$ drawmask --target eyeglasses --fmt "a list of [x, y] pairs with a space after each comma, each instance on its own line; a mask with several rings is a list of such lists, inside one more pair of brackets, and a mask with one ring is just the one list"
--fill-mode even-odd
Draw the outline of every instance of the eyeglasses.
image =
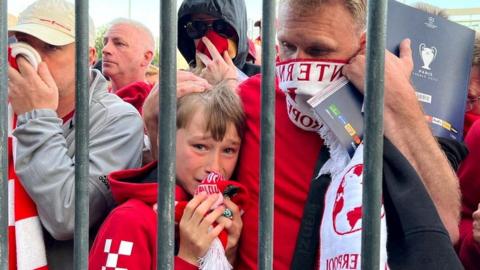
[[467, 97], [466, 104], [466, 110], [467, 112], [470, 111], [475, 107], [476, 103], [480, 101], [480, 96], [477, 96], [473, 97]]
[[189, 38], [194, 39], [198, 39], [204, 36], [209, 29], [211, 29], [222, 36], [226, 38], [230, 38], [235, 36], [236, 32], [225, 20], [221, 19], [210, 21], [199, 21], [201, 20], [194, 21], [190, 21], [185, 24], [184, 27]]

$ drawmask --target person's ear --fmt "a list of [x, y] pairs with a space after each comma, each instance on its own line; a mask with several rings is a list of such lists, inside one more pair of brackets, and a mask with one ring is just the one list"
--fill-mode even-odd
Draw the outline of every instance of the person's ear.
[[366, 41], [367, 43], [366, 36], [366, 31], [365, 31], [361, 34], [360, 39], [360, 51], [365, 51], [366, 49]]
[[149, 50], [144, 53], [144, 60], [142, 64], [142, 66], [146, 66], [150, 65], [153, 59], [154, 54], [153, 53], [153, 52]]
[[89, 47], [89, 65], [92, 66], [95, 64], [96, 60], [96, 48], [94, 47]]

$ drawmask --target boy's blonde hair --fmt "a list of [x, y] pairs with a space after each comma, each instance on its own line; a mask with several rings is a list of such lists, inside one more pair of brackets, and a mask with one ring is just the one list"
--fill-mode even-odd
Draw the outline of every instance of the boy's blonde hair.
[[187, 127], [195, 114], [202, 114], [205, 121], [205, 131], [210, 133], [213, 139], [217, 141], [223, 140], [229, 124], [232, 123], [235, 127], [238, 134], [242, 139], [245, 123], [245, 117], [241, 100], [234, 90], [230, 88], [223, 82], [213, 87], [213, 89], [198, 93], [192, 93], [179, 98], [177, 102], [177, 119], [176, 125], [178, 129]]

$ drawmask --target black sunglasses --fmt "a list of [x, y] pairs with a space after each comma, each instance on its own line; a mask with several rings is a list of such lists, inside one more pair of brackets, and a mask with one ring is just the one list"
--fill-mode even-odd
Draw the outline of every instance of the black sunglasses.
[[184, 27], [189, 38], [194, 39], [199, 39], [204, 36], [209, 29], [211, 29], [220, 35], [226, 38], [230, 38], [235, 37], [236, 33], [234, 29], [223, 19], [219, 19], [211, 21], [199, 21], [201, 20], [194, 21], [190, 21], [185, 24]]

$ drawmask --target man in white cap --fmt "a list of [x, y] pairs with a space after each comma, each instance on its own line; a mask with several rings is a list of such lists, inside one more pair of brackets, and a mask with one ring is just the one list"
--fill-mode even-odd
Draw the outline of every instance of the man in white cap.
[[[75, 196], [74, 181], [75, 145], [74, 141], [75, 125], [74, 119], [75, 109], [75, 14], [74, 5], [63, 0], [38, 0], [28, 7], [19, 15], [17, 25], [9, 28], [9, 32], [14, 34], [18, 42], [26, 43], [35, 49], [41, 58], [37, 70], [23, 57], [17, 57], [18, 70], [9, 66], [8, 73], [9, 100], [11, 108], [16, 116], [12, 140], [15, 168], [15, 175], [37, 207], [39, 218], [43, 227], [49, 269], [73, 269], [73, 244]], [[105, 176], [112, 171], [140, 166], [143, 137], [143, 124], [138, 112], [131, 106], [112, 94], [107, 93], [107, 81], [98, 71], [92, 70], [89, 82], [90, 89], [89, 108], [89, 195], [90, 205], [89, 220], [91, 229], [100, 223], [111, 208], [113, 201]], [[90, 42], [94, 41], [93, 26], [90, 22]], [[30, 263], [28, 269], [32, 269], [41, 264]], [[15, 221], [16, 233], [23, 232]], [[93, 44], [91, 44], [90, 58], [94, 55]], [[17, 259], [17, 265], [24, 263], [23, 259]], [[25, 250], [31, 255], [36, 250]]]

